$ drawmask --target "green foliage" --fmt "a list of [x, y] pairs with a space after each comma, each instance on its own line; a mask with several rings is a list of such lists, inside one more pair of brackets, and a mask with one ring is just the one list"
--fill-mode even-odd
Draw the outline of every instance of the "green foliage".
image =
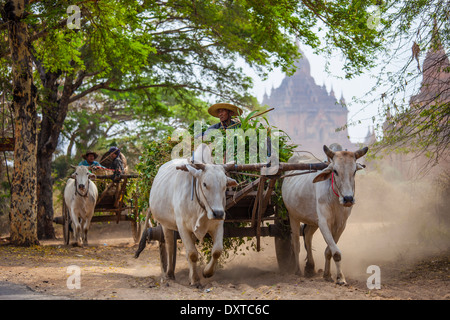
[[[153, 180], [157, 173], [160, 166], [170, 160], [173, 148], [180, 142], [171, 140], [170, 135], [164, 139], [153, 141], [145, 145], [145, 150], [140, 158], [140, 162], [136, 167], [141, 177], [138, 183], [138, 188], [140, 192], [138, 203], [139, 212], [141, 212], [141, 219], [148, 206], [149, 196]], [[245, 251], [251, 248], [256, 249], [255, 239], [251, 238], [224, 238], [224, 253], [222, 257], [223, 262], [231, 254], [245, 254]], [[251, 119], [258, 111], [254, 111], [244, 117], [238, 117], [241, 124], [240, 129], [244, 132], [262, 129], [270, 132], [277, 129], [269, 125], [268, 120], [264, 118], [265, 126], [260, 118]], [[282, 133], [279, 137], [279, 152], [280, 162], [286, 162], [291, 157], [296, 146], [291, 143], [287, 135]], [[276, 195], [275, 202], [278, 207], [278, 213], [287, 218], [287, 211], [282, 200], [281, 193], [281, 181], [277, 181], [274, 191]], [[211, 238], [205, 238], [202, 244], [200, 251], [209, 259], [211, 254], [212, 244]], [[256, 177], [243, 174], [235, 174], [231, 176], [240, 183], [247, 183], [256, 179]], [[245, 155], [246, 163], [249, 163], [251, 149], [248, 146], [248, 136], [246, 142]], [[236, 158], [237, 146], [238, 140], [243, 138], [238, 136], [238, 139], [234, 139], [234, 158]], [[194, 123], [188, 129], [190, 137], [194, 137]], [[224, 155], [227, 150], [226, 143], [226, 139], [222, 139]], [[244, 227], [247, 223], [233, 223], [233, 226]], [[209, 126], [203, 122], [202, 131], [204, 132]], [[193, 151], [194, 140], [192, 138], [190, 142]], [[222, 135], [226, 137], [226, 130], [221, 130]], [[260, 162], [265, 163], [268, 159], [259, 159]], [[258, 147], [261, 142], [265, 143], [267, 141], [258, 141]], [[243, 245], [246, 245], [246, 250], [243, 250]], [[234, 130], [230, 128], [228, 131]], [[215, 149], [213, 151], [213, 159]]]
[[145, 219], [144, 215], [149, 205], [149, 197], [152, 184], [160, 166], [171, 160], [171, 154], [173, 147], [178, 143], [171, 140], [169, 136], [164, 139], [151, 141], [144, 146], [143, 154], [139, 157], [140, 161], [136, 166], [136, 169], [140, 176], [139, 180], [137, 180], [137, 188], [139, 191], [139, 196], [137, 206], [139, 214], [141, 219]]

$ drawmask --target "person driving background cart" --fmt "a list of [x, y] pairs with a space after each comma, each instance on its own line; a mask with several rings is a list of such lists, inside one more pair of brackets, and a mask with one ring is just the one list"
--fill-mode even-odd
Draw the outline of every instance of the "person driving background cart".
[[111, 161], [108, 167], [108, 169], [114, 170], [116, 172], [120, 174], [124, 174], [124, 167], [123, 162], [121, 156], [121, 152], [119, 148], [114, 146], [109, 149], [109, 156], [107, 156], [111, 158]]
[[95, 169], [100, 168], [106, 168], [98, 162], [94, 160], [98, 157], [98, 154], [95, 152], [91, 151], [87, 151], [86, 153], [82, 155], [82, 157], [84, 160], [79, 163], [78, 166], [86, 166], [91, 167]]
[[107, 168], [114, 171], [114, 181], [119, 181], [120, 179], [120, 175], [125, 174], [124, 164], [123, 163], [120, 149], [114, 146], [109, 149], [109, 150], [104, 156], [104, 157], [102, 161], [104, 161]]

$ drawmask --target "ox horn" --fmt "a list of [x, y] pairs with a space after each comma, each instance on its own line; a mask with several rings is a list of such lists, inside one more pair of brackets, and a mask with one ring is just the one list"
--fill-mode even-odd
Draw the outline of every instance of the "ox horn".
[[205, 164], [203, 163], [191, 163], [193, 164], [189, 164], [193, 167], [198, 170], [205, 170]]
[[323, 149], [325, 153], [330, 159], [331, 161], [334, 157], [335, 153], [329, 149], [325, 144], [323, 147]]
[[363, 156], [367, 153], [368, 149], [368, 147], [363, 147], [365, 148], [360, 149], [355, 152], [355, 158], [357, 159]]

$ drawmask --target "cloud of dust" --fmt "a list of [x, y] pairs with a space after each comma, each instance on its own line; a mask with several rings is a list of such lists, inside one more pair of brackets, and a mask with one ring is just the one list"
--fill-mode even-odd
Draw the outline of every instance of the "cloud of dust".
[[[439, 172], [438, 174], [415, 180], [402, 180], [396, 170], [386, 165], [385, 172], [365, 170], [356, 175], [356, 203], [348, 220], [346, 228], [339, 241], [338, 246], [342, 253], [342, 265], [345, 275], [363, 275], [367, 277], [366, 270], [369, 265], [380, 265], [390, 262], [413, 263], [419, 259], [435, 254], [448, 252], [450, 248], [450, 220], [448, 209], [448, 193], [450, 186], [450, 177], [448, 173]], [[314, 236], [313, 245], [315, 249], [316, 269], [323, 268], [318, 256], [323, 259], [323, 255], [326, 245], [318, 231]]]

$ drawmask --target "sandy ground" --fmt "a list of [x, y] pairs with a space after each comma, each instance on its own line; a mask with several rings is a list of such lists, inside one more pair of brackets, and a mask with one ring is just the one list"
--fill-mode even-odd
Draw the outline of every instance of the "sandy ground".
[[[89, 232], [89, 246], [82, 248], [63, 245], [61, 225], [54, 226], [58, 236], [57, 240], [41, 241], [41, 246], [22, 248], [9, 246], [4, 238], [0, 240], [0, 281], [25, 285], [36, 293], [72, 299], [105, 299], [224, 300], [280, 300], [321, 299], [325, 300], [344, 299], [352, 300], [393, 299], [450, 299], [450, 274], [449, 270], [450, 250], [450, 224], [447, 195], [439, 197], [436, 183], [394, 181], [390, 175], [384, 177], [375, 173], [357, 175], [357, 201], [338, 245], [342, 253], [342, 268], [348, 282], [348, 286], [339, 286], [323, 280], [321, 270], [324, 266], [325, 243], [319, 231], [315, 234], [313, 244], [317, 275], [312, 279], [279, 272], [276, 257], [273, 238], [262, 238], [262, 252], [242, 250], [246, 254], [231, 255], [213, 277], [201, 280], [202, 288], [189, 287], [187, 263], [182, 243], [179, 241], [175, 281], [161, 282], [158, 243], [149, 244], [138, 259], [134, 259], [134, 253], [137, 247], [132, 240], [130, 223], [124, 222], [107, 224], [93, 223]], [[381, 289], [368, 289], [367, 282], [373, 271], [368, 273], [368, 268], [379, 268]], [[79, 271], [80, 288], [71, 288], [75, 269]], [[300, 263], [304, 268], [305, 251], [301, 243]], [[332, 276], [335, 277], [335, 269], [332, 261]]]
[[[62, 245], [62, 239], [51, 241], [42, 241], [40, 246], [28, 248], [10, 247], [4, 239], [0, 246], [0, 281], [26, 285], [34, 292], [70, 299], [118, 299], [211, 300], [215, 299], [228, 300], [288, 300], [311, 299], [333, 300], [338, 299], [450, 299], [449, 272], [450, 253], [441, 251], [431, 252], [425, 257], [413, 257], [411, 250], [408, 258], [398, 252], [396, 258], [381, 259], [375, 255], [362, 254], [361, 242], [354, 241], [358, 234], [366, 234], [380, 227], [376, 225], [348, 224], [347, 237], [342, 237], [340, 246], [343, 253], [343, 269], [348, 282], [348, 286], [339, 286], [323, 280], [321, 276], [323, 265], [323, 242], [319, 233], [315, 237], [316, 276], [312, 278], [299, 277], [291, 274], [282, 274], [278, 270], [272, 238], [263, 238], [261, 252], [250, 251], [230, 257], [212, 278], [202, 279], [202, 289], [189, 286], [187, 265], [182, 244], [179, 241], [179, 246], [175, 281], [161, 282], [158, 245], [154, 242], [147, 247], [138, 259], [133, 258], [136, 247], [131, 237], [131, 231], [127, 223], [120, 225], [92, 225], [90, 245], [83, 248]], [[375, 264], [380, 267], [381, 289], [368, 289], [366, 282], [371, 273], [367, 273], [367, 267]], [[76, 266], [80, 272], [80, 288], [69, 288], [75, 284], [71, 277], [75, 274], [72, 266]], [[303, 264], [304, 251], [301, 256]]]

